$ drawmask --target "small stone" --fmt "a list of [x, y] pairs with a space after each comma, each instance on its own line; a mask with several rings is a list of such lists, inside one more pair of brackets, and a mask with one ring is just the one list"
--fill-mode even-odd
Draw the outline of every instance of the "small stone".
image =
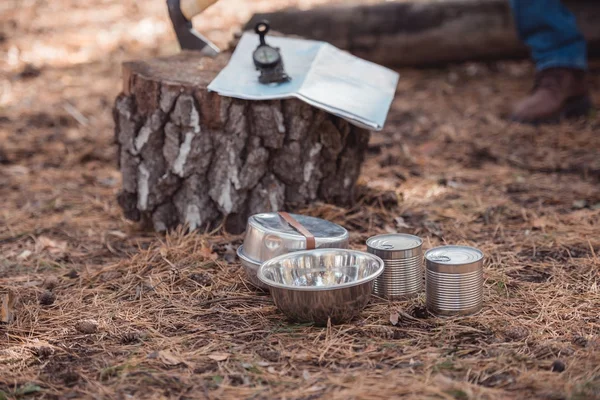
[[560, 353], [559, 354], [567, 357], [571, 356], [575, 353], [575, 349], [569, 346], [565, 346], [560, 349]]
[[582, 347], [586, 347], [588, 344], [588, 340], [584, 337], [579, 335], [575, 335], [572, 340], [572, 343], [578, 346]]
[[46, 291], [40, 295], [39, 298], [39, 303], [44, 306], [48, 306], [53, 304], [56, 300], [56, 296], [50, 291]]
[[79, 273], [75, 270], [74, 269], [65, 275], [65, 276], [71, 279], [75, 279], [79, 277]]
[[75, 325], [75, 329], [80, 332], [86, 334], [92, 334], [98, 331], [98, 325], [96, 321], [90, 320], [84, 320], [77, 322]]
[[24, 251], [20, 253], [17, 257], [18, 260], [24, 261], [28, 259], [33, 253], [32, 251], [28, 250], [24, 250]]
[[193, 273], [189, 275], [189, 278], [195, 282], [203, 286], [208, 286], [212, 284], [212, 279], [210, 275], [206, 273], [202, 272], [200, 273]]
[[414, 317], [420, 319], [427, 319], [431, 316], [430, 315], [426, 307], [422, 306], [416, 306], [411, 310], [410, 314]]
[[1, 146], [0, 148], [0, 164], [6, 165], [10, 164], [10, 161], [7, 154], [3, 148]]
[[575, 200], [574, 202], [573, 200], [572, 207], [574, 209], [582, 209], [586, 207], [587, 205], [587, 201], [585, 200]]
[[552, 365], [551, 367], [551, 371], [554, 372], [560, 373], [564, 371], [566, 368], [566, 366], [564, 362], [560, 360], [555, 360]]
[[257, 353], [260, 357], [268, 361], [274, 362], [278, 362], [279, 361], [281, 356], [279, 352], [278, 351], [268, 350], [258, 350]]
[[71, 370], [68, 370], [61, 375], [61, 376], [64, 383], [67, 387], [71, 387], [73, 386], [79, 381], [80, 377], [77, 373]]
[[121, 337], [121, 343], [124, 344], [132, 344], [138, 342], [140, 339], [140, 335], [136, 332], [125, 332]]
[[236, 260], [236, 252], [232, 245], [230, 244], [226, 246], [226, 250], [223, 258], [224, 258], [227, 263], [234, 263]]
[[35, 349], [35, 354], [40, 358], [47, 358], [51, 356], [54, 352], [54, 351], [51, 347], [43, 346]]
[[41, 73], [40, 69], [31, 64], [26, 64], [24, 68], [22, 70], [17, 76], [21, 79], [29, 79], [38, 77]]
[[505, 335], [507, 339], [509, 339], [513, 341], [519, 341], [526, 338], [529, 334], [529, 333], [528, 329], [522, 326], [514, 326], [509, 328], [505, 331]]
[[43, 282], [42, 286], [46, 289], [50, 291], [51, 291], [59, 284], [59, 280], [54, 276], [48, 276]]

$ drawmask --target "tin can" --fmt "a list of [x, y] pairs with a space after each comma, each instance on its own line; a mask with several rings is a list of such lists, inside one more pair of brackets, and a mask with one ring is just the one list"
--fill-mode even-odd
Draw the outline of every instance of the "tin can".
[[484, 254], [478, 249], [465, 246], [444, 246], [428, 250], [425, 254], [426, 266], [426, 302], [428, 310], [434, 314], [441, 316], [470, 315], [481, 310], [483, 299], [483, 264]]
[[406, 234], [386, 234], [372, 237], [367, 240], [367, 244], [368, 252], [378, 256], [383, 259], [385, 265], [383, 274], [375, 280], [373, 293], [381, 297], [391, 300], [404, 299], [416, 296], [423, 290], [423, 265], [422, 240], [417, 236]]

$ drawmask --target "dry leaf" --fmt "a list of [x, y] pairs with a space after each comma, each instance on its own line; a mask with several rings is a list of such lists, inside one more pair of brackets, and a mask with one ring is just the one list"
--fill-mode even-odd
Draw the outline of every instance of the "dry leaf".
[[228, 359], [230, 355], [229, 353], [215, 353], [211, 354], [207, 357], [215, 361], [224, 361]]
[[203, 258], [213, 260], [213, 261], [218, 259], [218, 255], [217, 254], [212, 252], [212, 248], [204, 245], [205, 244], [203, 244], [200, 250], [200, 253]]
[[128, 237], [127, 234], [121, 231], [115, 230], [111, 230], [107, 232], [107, 235], [116, 237], [121, 239], [125, 239]]
[[547, 222], [545, 218], [543, 217], [538, 217], [540, 218], [535, 218], [532, 222], [532, 227], [535, 228], [539, 229], [543, 229], [547, 226]]
[[56, 241], [44, 236], [39, 236], [36, 242], [36, 252], [39, 253], [45, 250], [52, 254], [61, 254], [65, 252], [67, 248], [67, 241]]
[[307, 371], [309, 370], [303, 370], [303, 379], [307, 381], [310, 380], [311, 376], [309, 372]]
[[394, 228], [389, 225], [385, 225], [384, 228], [385, 232], [391, 234], [395, 234], [399, 232]]
[[412, 227], [408, 224], [406, 222], [403, 217], [397, 217], [395, 218], [396, 226], [399, 228], [410, 228]]
[[187, 364], [182, 359], [173, 354], [169, 351], [168, 350], [158, 351], [158, 358], [161, 362], [165, 364], [165, 365], [174, 366], [182, 364]]
[[0, 322], [8, 324], [14, 320], [14, 306], [16, 302], [16, 296], [12, 292], [8, 291], [7, 293], [0, 295], [2, 301], [0, 311]]
[[25, 250], [17, 256], [17, 259], [20, 260], [26, 260], [32, 255], [32, 251], [28, 250]]
[[396, 326], [397, 325], [399, 321], [399, 317], [398, 313], [393, 313], [391, 314], [389, 319], [392, 325]]

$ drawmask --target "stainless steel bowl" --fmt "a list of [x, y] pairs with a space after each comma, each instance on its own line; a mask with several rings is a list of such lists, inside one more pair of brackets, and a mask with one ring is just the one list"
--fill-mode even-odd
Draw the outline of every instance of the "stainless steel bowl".
[[269, 289], [268, 286], [263, 283], [257, 278], [257, 274], [261, 264], [256, 262], [245, 255], [242, 244], [237, 250], [237, 255], [240, 259], [243, 267], [250, 282], [254, 285], [260, 288], [267, 290]]
[[[249, 217], [243, 245], [238, 248], [237, 253], [244, 267], [250, 281], [255, 285], [264, 289], [269, 289], [259, 281], [256, 275], [261, 264], [277, 256], [300, 250], [306, 250], [306, 238], [292, 227], [277, 213], [261, 213]], [[316, 248], [347, 248], [349, 243], [349, 235], [347, 230], [339, 225], [319, 218], [294, 214], [289, 214], [301, 224], [314, 236]]]
[[[246, 257], [257, 262], [264, 262], [277, 256], [295, 251], [306, 250], [306, 238], [298, 232], [276, 213], [263, 213], [251, 216], [248, 220], [244, 243], [244, 253]], [[315, 238], [316, 248], [348, 248], [349, 235], [347, 230], [339, 225], [319, 218], [295, 214], [289, 214], [307, 229]]]
[[368, 302], [371, 296], [374, 281], [384, 270], [384, 261], [372, 254], [346, 249], [318, 249], [290, 253], [275, 258], [263, 263], [258, 272], [258, 279], [269, 287], [276, 306], [291, 320], [297, 322], [313, 322], [317, 325], [326, 325], [329, 318], [333, 324], [345, 323], [358, 315]]

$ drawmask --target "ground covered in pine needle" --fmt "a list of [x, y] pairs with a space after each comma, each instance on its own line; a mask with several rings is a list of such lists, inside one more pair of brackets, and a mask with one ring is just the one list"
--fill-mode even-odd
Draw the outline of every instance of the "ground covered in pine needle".
[[[142, 231], [124, 219], [115, 199], [120, 183], [113, 142], [112, 103], [120, 88], [120, 61], [177, 52], [163, 3], [107, 0], [7, 1], [0, 4], [0, 295], [4, 301], [0, 326], [0, 399], [31, 396], [42, 398], [191, 398], [384, 399], [398, 397], [421, 399], [599, 399], [600, 390], [600, 117], [536, 128], [511, 124], [501, 118], [502, 107], [529, 89], [533, 71], [527, 62], [471, 64], [440, 69], [404, 70], [385, 131], [372, 136], [355, 207], [346, 209], [320, 204], [299, 211], [336, 222], [350, 229], [352, 248], [363, 249], [367, 237], [382, 232], [407, 232], [423, 236], [426, 248], [446, 243], [474, 245], [486, 253], [483, 312], [466, 318], [438, 319], [423, 311], [424, 297], [405, 302], [389, 302], [374, 297], [360, 317], [348, 324], [326, 328], [289, 324], [273, 305], [268, 294], [250, 286], [234, 253], [242, 238], [218, 232], [204, 234], [175, 232], [165, 237]], [[320, 2], [224, 0], [196, 21], [203, 32], [223, 46], [253, 11], [275, 9], [284, 5], [308, 5]], [[600, 90], [598, 70], [592, 70], [592, 91], [598, 99]]]

